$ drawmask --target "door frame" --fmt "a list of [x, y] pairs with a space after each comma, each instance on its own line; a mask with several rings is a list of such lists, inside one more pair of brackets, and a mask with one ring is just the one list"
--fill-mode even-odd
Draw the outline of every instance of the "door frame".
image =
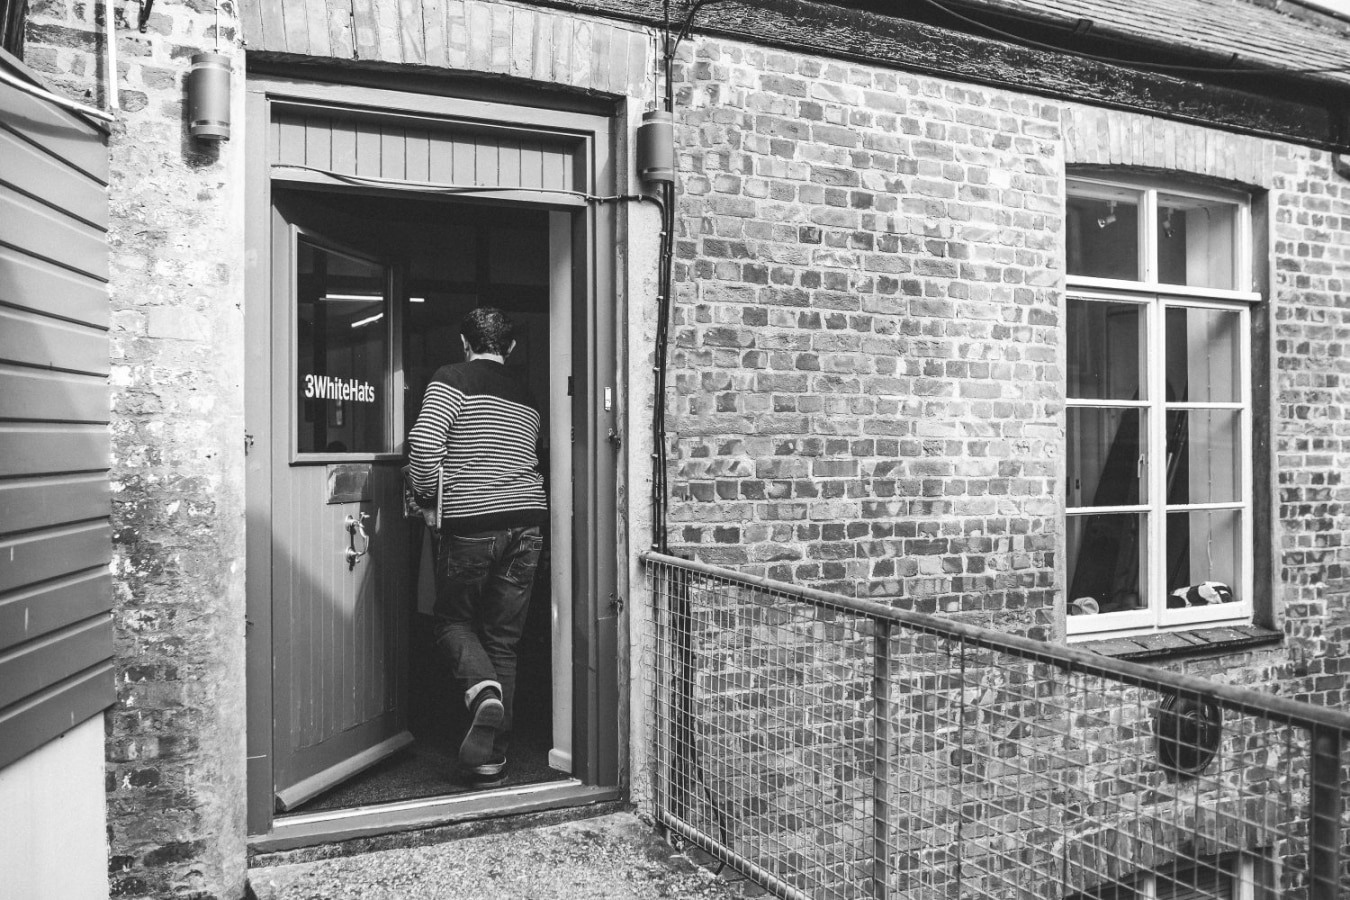
[[[619, 363], [617, 356], [615, 206], [592, 198], [615, 192], [613, 119], [605, 115], [485, 100], [250, 74], [245, 101], [245, 216], [246, 274], [244, 387], [246, 432], [246, 536], [247, 834], [254, 850], [265, 851], [469, 819], [621, 799], [618, 640], [617, 488], [618, 450], [609, 437], [618, 431]], [[275, 818], [273, 803], [272, 463], [270, 421], [273, 398], [272, 267], [273, 184], [341, 186], [341, 182], [310, 170], [275, 170], [269, 136], [273, 105], [357, 108], [391, 116], [410, 115], [577, 142], [577, 195], [508, 189], [476, 193], [478, 199], [570, 211], [572, 218], [574, 382], [571, 401], [574, 429], [572, 661], [573, 665], [572, 780], [392, 803], [381, 806]], [[400, 194], [398, 186], [382, 185], [371, 192]]]

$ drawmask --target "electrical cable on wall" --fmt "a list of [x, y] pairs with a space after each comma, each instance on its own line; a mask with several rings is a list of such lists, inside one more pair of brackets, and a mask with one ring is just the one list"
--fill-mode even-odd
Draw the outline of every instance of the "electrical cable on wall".
[[[670, 178], [661, 182], [662, 218], [658, 282], [658, 310], [654, 370], [653, 447], [653, 488], [652, 492], [653, 550], [668, 555], [668, 496], [667, 475], [666, 392], [670, 323], [673, 306], [673, 273], [676, 218], [676, 179], [678, 172], [678, 153], [672, 146]], [[685, 765], [701, 785], [718, 827], [723, 845], [731, 845], [728, 817], [709, 783], [694, 736], [692, 650], [689, 644], [691, 619], [687, 612], [683, 615], [673, 615], [678, 632], [677, 645], [682, 647], [680, 664], [676, 666], [671, 689], [676, 693], [679, 712], [673, 731], [682, 738], [684, 757], [676, 761], [676, 772]], [[674, 107], [673, 68], [679, 44], [688, 36], [695, 16], [704, 5], [722, 0], [695, 0], [676, 39], [671, 38], [669, 10], [670, 0], [664, 0], [664, 29], [665, 113], [673, 118]], [[672, 604], [682, 591], [672, 590]]]
[[598, 195], [580, 191], [511, 185], [469, 185], [449, 184], [343, 173], [312, 166], [285, 163], [272, 165], [273, 170], [290, 170], [311, 172], [353, 185], [396, 187], [429, 194], [448, 195], [502, 192], [530, 193], [556, 197], [575, 197], [589, 203], [648, 202], [661, 205], [662, 199], [643, 194]]
[[[675, 208], [675, 186], [673, 180], [661, 184], [662, 225], [659, 254], [657, 322], [655, 339], [653, 424], [652, 429], [653, 452], [652, 507], [652, 549], [661, 553], [668, 553], [668, 489], [666, 431], [666, 397], [670, 323], [673, 307], [673, 270], [676, 221]], [[670, 0], [664, 0], [661, 65], [664, 76], [664, 111], [674, 114], [674, 61], [680, 45], [688, 36], [698, 12], [706, 5], [726, 0], [695, 0], [674, 38], [670, 13]]]

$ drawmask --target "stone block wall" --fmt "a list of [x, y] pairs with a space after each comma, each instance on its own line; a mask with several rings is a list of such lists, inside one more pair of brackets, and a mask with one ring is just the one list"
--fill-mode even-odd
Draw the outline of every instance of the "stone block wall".
[[[119, 106], [113, 129], [110, 204], [114, 577], [118, 702], [106, 715], [110, 888], [114, 897], [239, 898], [244, 886], [243, 499], [243, 146], [240, 140], [215, 146], [190, 139], [184, 120], [184, 79], [193, 53], [216, 48], [235, 58], [234, 123], [241, 127], [243, 62], [231, 3], [192, 2], [156, 5], [143, 35], [136, 28], [137, 5], [111, 4], [117, 11]], [[103, 17], [110, 4], [41, 0], [31, 4], [25, 51], [26, 63], [71, 98], [108, 108]]]

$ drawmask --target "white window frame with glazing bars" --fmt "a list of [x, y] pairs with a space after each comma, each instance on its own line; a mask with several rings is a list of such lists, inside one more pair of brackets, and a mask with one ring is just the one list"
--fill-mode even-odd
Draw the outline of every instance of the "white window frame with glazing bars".
[[[1262, 298], [1256, 291], [1186, 286], [1159, 282], [1158, 225], [1159, 194], [1230, 205], [1235, 209], [1232, 285], [1251, 283], [1251, 207], [1246, 195], [1198, 191], [1129, 179], [1107, 181], [1070, 177], [1067, 186], [1073, 196], [1109, 200], [1130, 192], [1138, 200], [1139, 281], [1072, 275], [1065, 276], [1068, 298], [1138, 304], [1145, 317], [1144, 372], [1148, 400], [1070, 399], [1066, 385], [1066, 408], [1117, 408], [1142, 410], [1147, 438], [1144, 461], [1167, 460], [1167, 413], [1182, 410], [1234, 410], [1239, 414], [1239, 492], [1236, 502], [1167, 504], [1166, 465], [1147, 464], [1147, 502], [1125, 506], [1069, 506], [1066, 493], [1065, 518], [1077, 515], [1129, 514], [1146, 516], [1147, 530], [1143, 544], [1148, 561], [1145, 573], [1146, 606], [1137, 610], [1066, 617], [1066, 632], [1070, 640], [1135, 635], [1207, 625], [1251, 622], [1253, 606], [1253, 432], [1251, 306]], [[1239, 512], [1241, 576], [1231, 587], [1237, 595], [1233, 603], [1167, 609], [1166, 528], [1168, 513], [1231, 509]], [[1165, 314], [1169, 307], [1212, 309], [1239, 314], [1237, 346], [1240, 384], [1236, 402], [1166, 401]]]

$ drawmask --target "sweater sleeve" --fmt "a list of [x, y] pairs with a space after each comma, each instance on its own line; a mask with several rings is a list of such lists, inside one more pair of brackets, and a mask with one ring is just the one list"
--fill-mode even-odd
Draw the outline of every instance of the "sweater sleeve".
[[409, 435], [409, 456], [411, 480], [419, 498], [435, 497], [438, 485], [438, 473], [445, 457], [449, 431], [462, 410], [465, 398], [462, 391], [444, 382], [434, 380], [428, 387], [416, 422]]

